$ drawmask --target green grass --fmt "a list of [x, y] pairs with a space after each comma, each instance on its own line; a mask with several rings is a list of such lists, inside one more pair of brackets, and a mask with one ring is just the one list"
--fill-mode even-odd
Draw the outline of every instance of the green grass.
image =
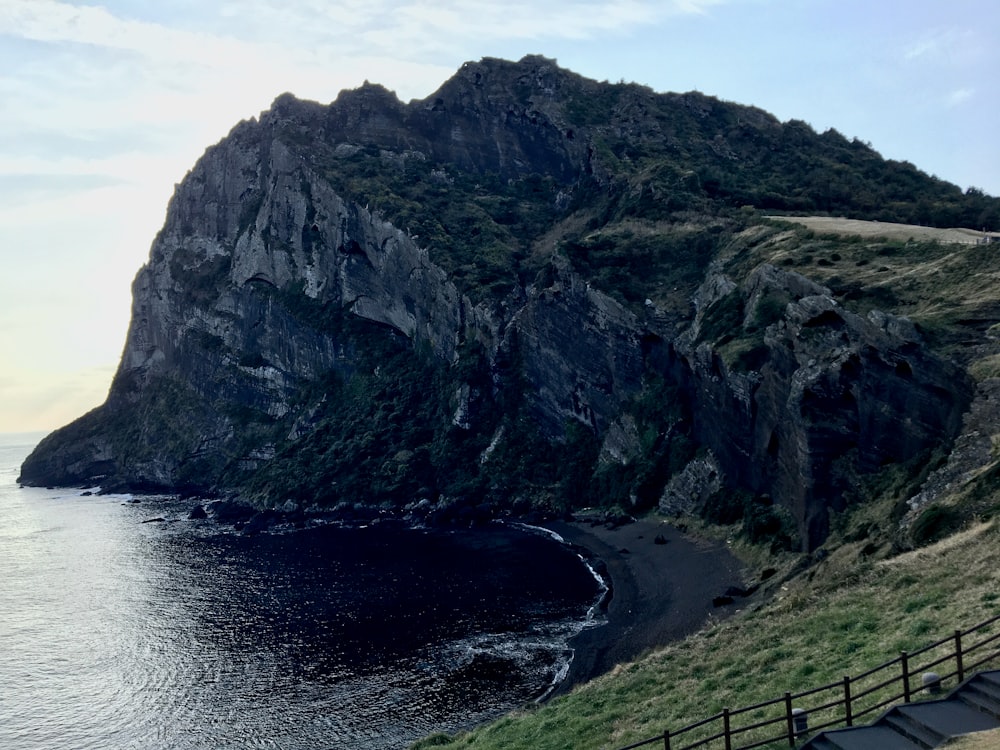
[[997, 589], [1000, 582], [1000, 531], [992, 524], [978, 524], [937, 544], [874, 563], [857, 554], [860, 543], [844, 545], [805, 574], [777, 588], [765, 603], [624, 666], [545, 705], [525, 708], [496, 722], [449, 739], [437, 734], [431, 744], [419, 743], [414, 747], [469, 748], [488, 750], [512, 748], [595, 750], [620, 747], [704, 719], [725, 707], [738, 708], [781, 697], [786, 690], [794, 692], [841, 680], [845, 674], [855, 675], [898, 656], [901, 649], [911, 651], [1000, 613]]
[[[968, 355], [963, 344], [969, 337], [978, 335], [976, 328], [996, 320], [999, 302], [1000, 256], [992, 245], [958, 245], [924, 241], [818, 235], [782, 222], [771, 222], [769, 227], [746, 230], [747, 239], [734, 247], [726, 270], [737, 277], [761, 262], [771, 263], [783, 269], [797, 272], [829, 288], [836, 299], [847, 308], [863, 315], [874, 309], [910, 317], [934, 348]], [[1000, 370], [995, 357], [989, 355], [970, 373], [977, 378], [994, 377]]]
[[1000, 750], [1000, 729], [982, 732], [978, 732], [951, 740], [944, 745], [949, 750]]

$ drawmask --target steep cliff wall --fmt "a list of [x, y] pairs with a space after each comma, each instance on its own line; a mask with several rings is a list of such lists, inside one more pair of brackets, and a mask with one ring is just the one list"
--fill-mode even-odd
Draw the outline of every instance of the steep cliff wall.
[[[968, 379], [958, 367], [928, 352], [911, 321], [874, 310], [864, 318], [841, 307], [824, 287], [795, 274], [765, 264], [756, 268], [738, 287], [732, 280], [712, 276], [700, 292], [701, 310], [694, 326], [677, 341], [683, 356], [683, 378], [694, 403], [694, 430], [699, 442], [712, 450], [730, 483], [769, 495], [792, 513], [809, 548], [819, 545], [829, 532], [830, 512], [844, 510], [850, 483], [885, 466], [926, 459], [933, 450], [945, 451], [973, 394]], [[713, 341], [703, 337], [725, 307], [739, 309], [741, 319]]]
[[[726, 272], [725, 257], [751, 257], [760, 245], [744, 211], [693, 213], [693, 201], [709, 206], [712, 192], [677, 159], [684, 148], [734, 159], [747, 143], [780, 137], [782, 125], [749, 107], [725, 144], [692, 138], [721, 104], [696, 95], [677, 97], [583, 80], [540, 57], [516, 64], [487, 61], [466, 65], [431, 98], [404, 105], [382, 87], [367, 85], [326, 107], [283, 95], [258, 121], [242, 123], [204, 155], [175, 191], [167, 218], [133, 287], [132, 321], [119, 368], [106, 404], [47, 438], [23, 465], [21, 482], [209, 492], [250, 492], [260, 503], [356, 501], [406, 503], [426, 496], [498, 503], [648, 503], [700, 448], [711, 450], [713, 483], [764, 497], [789, 514], [804, 547], [820, 545], [853, 477], [947, 450], [971, 396], [967, 376], [931, 350], [908, 319], [874, 310], [862, 315], [843, 308], [826, 287], [763, 262]], [[308, 483], [280, 483], [293, 468], [315, 474]], [[351, 462], [373, 477], [347, 480]], [[608, 118], [595, 117], [594, 100], [611, 106]], [[673, 107], [674, 119], [649, 114], [654, 107]], [[653, 145], [675, 156], [650, 161]]]

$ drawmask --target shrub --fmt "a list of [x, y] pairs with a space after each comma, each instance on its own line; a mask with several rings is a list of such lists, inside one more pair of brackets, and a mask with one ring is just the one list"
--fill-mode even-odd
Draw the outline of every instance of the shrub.
[[723, 489], [713, 494], [706, 502], [702, 512], [702, 518], [712, 523], [727, 525], [742, 522], [740, 532], [749, 543], [770, 545], [772, 551], [792, 549], [794, 542], [793, 521], [787, 511], [774, 505], [769, 496], [753, 496], [744, 492]]
[[938, 540], [956, 530], [961, 522], [961, 517], [955, 509], [944, 505], [932, 504], [922, 511], [912, 525], [911, 530], [911, 539], [916, 546], [922, 546]]
[[732, 336], [737, 331], [741, 329], [744, 312], [744, 306], [742, 297], [739, 292], [734, 290], [724, 297], [712, 303], [707, 309], [703, 317], [699, 337], [700, 341], [717, 342], [725, 336]]

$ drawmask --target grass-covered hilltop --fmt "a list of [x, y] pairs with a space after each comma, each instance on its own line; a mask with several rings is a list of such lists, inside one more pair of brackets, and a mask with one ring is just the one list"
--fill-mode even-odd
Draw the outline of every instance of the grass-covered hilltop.
[[458, 747], [612, 747], [732, 703], [747, 703], [861, 668], [995, 611], [996, 436], [1000, 434], [1000, 199], [929, 176], [910, 163], [885, 160], [864, 142], [698, 93], [658, 93], [642, 86], [591, 81], [535, 56], [467, 63], [431, 97], [405, 104], [379, 85], [367, 84], [324, 106], [282, 94], [259, 119], [241, 123], [202, 157], [178, 187], [133, 290], [133, 314], [124, 352], [106, 403], [45, 439], [22, 466], [21, 482], [234, 496], [276, 514], [325, 509], [350, 514], [399, 513], [424, 521], [467, 524], [500, 517], [561, 517], [585, 507], [638, 515], [654, 511], [744, 543], [788, 574], [749, 611], [540, 708], [446, 743]]

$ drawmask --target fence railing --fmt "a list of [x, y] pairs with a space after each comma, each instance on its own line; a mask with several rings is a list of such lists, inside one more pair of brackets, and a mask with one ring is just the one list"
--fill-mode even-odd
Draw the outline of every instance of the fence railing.
[[861, 718], [874, 719], [872, 715], [900, 702], [909, 703], [916, 699], [937, 697], [946, 682], [954, 679], [954, 686], [963, 681], [966, 676], [991, 662], [1000, 661], [1000, 614], [965, 630], [956, 630], [952, 634], [913, 652], [902, 651], [899, 656], [861, 674], [797, 693], [786, 692], [782, 697], [739, 709], [727, 709], [700, 721], [618, 749], [629, 750], [659, 745], [665, 750], [691, 750], [695, 748], [737, 750], [767, 747], [793, 747], [808, 734], [835, 727], [851, 726]]

